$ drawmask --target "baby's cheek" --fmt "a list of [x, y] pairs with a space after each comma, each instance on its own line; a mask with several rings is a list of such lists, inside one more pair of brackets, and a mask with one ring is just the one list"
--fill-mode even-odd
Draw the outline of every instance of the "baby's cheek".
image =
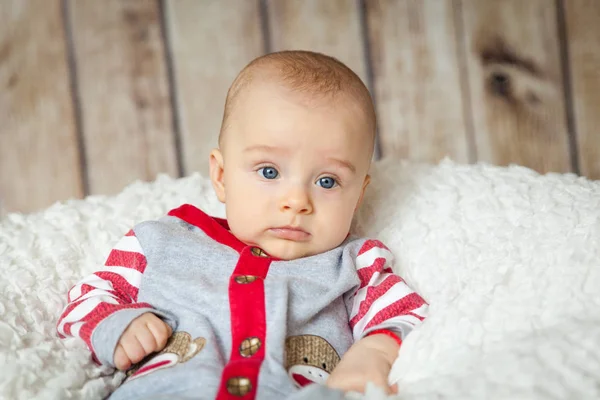
[[332, 218], [322, 223], [320, 231], [321, 233], [319, 238], [316, 238], [324, 248], [322, 251], [326, 251], [336, 247], [342, 243], [348, 235], [350, 227], [351, 217], [349, 219], [343, 218]]
[[254, 231], [257, 225], [255, 219], [255, 215], [246, 208], [238, 206], [239, 207], [228, 207], [227, 214], [227, 218], [230, 230], [232, 234], [242, 241], [245, 242], [251, 241]]
[[330, 222], [331, 226], [338, 229], [332, 230], [336, 235], [345, 235], [350, 227], [351, 223], [354, 213], [354, 207], [346, 203], [339, 204], [330, 211], [330, 216], [331, 220]]

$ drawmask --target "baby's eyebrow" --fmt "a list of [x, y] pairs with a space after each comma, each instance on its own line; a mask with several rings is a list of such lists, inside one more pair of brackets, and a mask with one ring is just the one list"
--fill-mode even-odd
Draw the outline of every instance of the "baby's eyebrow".
[[[272, 152], [286, 154], [290, 153], [289, 149], [274, 146], [264, 145], [253, 145], [248, 147], [243, 150], [244, 153], [255, 152]], [[349, 169], [352, 173], [356, 173], [356, 168], [353, 164], [348, 161], [340, 159], [333, 157], [326, 157], [327, 160], [336, 164], [343, 168]]]
[[353, 164], [348, 161], [339, 159], [332, 157], [327, 157], [328, 160], [333, 162], [339, 165], [344, 168], [349, 169], [352, 173], [356, 173], [356, 168]]
[[249, 152], [255, 152], [259, 151], [266, 152], [289, 153], [290, 152], [286, 149], [278, 147], [265, 145], [254, 145], [248, 147], [244, 149], [244, 153]]

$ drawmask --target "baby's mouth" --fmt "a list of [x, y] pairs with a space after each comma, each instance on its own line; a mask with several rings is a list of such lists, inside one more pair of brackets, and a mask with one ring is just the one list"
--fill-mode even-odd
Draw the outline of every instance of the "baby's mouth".
[[297, 227], [287, 226], [271, 228], [268, 230], [271, 234], [281, 239], [295, 241], [303, 242], [309, 240], [311, 235], [307, 232], [302, 229]]

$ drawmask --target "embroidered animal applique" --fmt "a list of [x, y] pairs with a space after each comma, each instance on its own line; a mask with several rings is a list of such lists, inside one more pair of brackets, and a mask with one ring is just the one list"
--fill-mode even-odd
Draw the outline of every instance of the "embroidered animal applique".
[[331, 373], [340, 361], [340, 357], [334, 348], [324, 339], [318, 336], [312, 335], [299, 335], [286, 338], [286, 363], [285, 367], [290, 377], [299, 388], [313, 383], [324, 384]]
[[164, 349], [158, 353], [151, 355], [127, 371], [127, 382], [156, 371], [162, 369], [171, 367], [179, 363], [185, 363], [198, 354], [202, 350], [206, 343], [206, 339], [200, 337], [193, 340], [189, 333], [182, 331], [177, 331], [169, 339]]

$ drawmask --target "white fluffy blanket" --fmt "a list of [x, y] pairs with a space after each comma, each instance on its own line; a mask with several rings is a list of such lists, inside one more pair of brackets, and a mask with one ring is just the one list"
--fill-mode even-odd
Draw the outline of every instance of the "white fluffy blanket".
[[[431, 303], [430, 315], [421, 328], [412, 333], [403, 345], [390, 377], [399, 383], [400, 399], [600, 399], [600, 183], [569, 175], [540, 175], [521, 167], [463, 166], [446, 161], [437, 166], [418, 165], [389, 162], [374, 166], [372, 186], [354, 227], [360, 233], [382, 239], [397, 256], [396, 270]], [[207, 179], [197, 175], [175, 180], [162, 175], [153, 183], [134, 183], [117, 196], [68, 201], [32, 215], [11, 214], [0, 221], [0, 399], [100, 399], [119, 383], [122, 375], [93, 364], [84, 345], [75, 339], [61, 341], [55, 335], [55, 324], [72, 283], [100, 266], [113, 243], [136, 222], [156, 217], [187, 201], [215, 214], [223, 215]], [[379, 398], [373, 391], [366, 397]]]

